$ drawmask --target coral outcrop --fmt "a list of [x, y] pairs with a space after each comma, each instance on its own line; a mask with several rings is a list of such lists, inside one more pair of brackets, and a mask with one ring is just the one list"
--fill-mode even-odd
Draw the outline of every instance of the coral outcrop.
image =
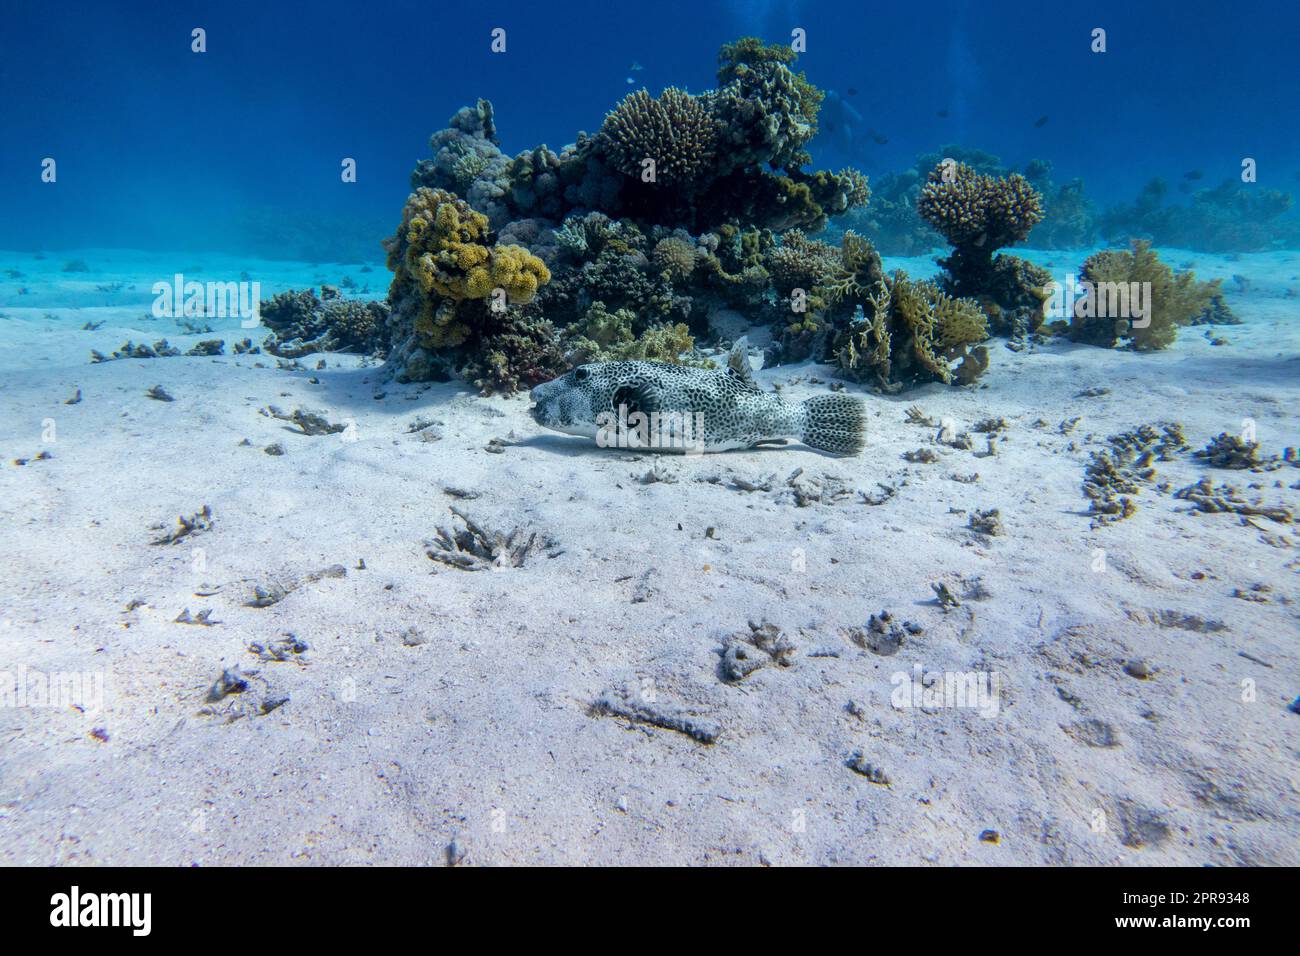
[[916, 383], [936, 381], [948, 384], [971, 384], [988, 366], [987, 348], [977, 344], [987, 337], [986, 315], [973, 300], [951, 298], [932, 282], [911, 280], [900, 271], [877, 281], [861, 310], [836, 339], [835, 358], [842, 374], [852, 380], [871, 383], [890, 393]]
[[1024, 240], [1043, 217], [1042, 198], [1025, 177], [1015, 173], [1000, 178], [980, 173], [966, 164], [943, 161], [931, 171], [918, 199], [918, 213], [954, 247], [952, 254], [941, 262], [947, 272], [941, 285], [949, 295], [975, 297], [989, 314], [993, 332], [1016, 335], [1037, 329], [1042, 323], [1050, 275], [1044, 270], [1009, 254], [997, 254], [998, 249]]
[[1075, 302], [1074, 313], [1063, 330], [1071, 340], [1104, 347], [1113, 347], [1122, 342], [1139, 351], [1162, 349], [1172, 344], [1180, 327], [1190, 324], [1210, 310], [1221, 296], [1220, 281], [1198, 282], [1192, 272], [1175, 273], [1151, 248], [1150, 243], [1138, 240], [1133, 242], [1130, 250], [1104, 250], [1089, 257], [1083, 264], [1081, 277], [1093, 292]]
[[319, 298], [313, 289], [302, 291], [288, 290], [260, 303], [259, 313], [262, 320], [274, 333], [265, 343], [265, 350], [281, 358], [296, 358], [315, 353], [340, 351], [370, 353], [383, 350], [383, 331], [387, 321], [389, 309], [387, 303], [375, 301], [365, 302], [343, 298], [336, 287], [323, 286]]

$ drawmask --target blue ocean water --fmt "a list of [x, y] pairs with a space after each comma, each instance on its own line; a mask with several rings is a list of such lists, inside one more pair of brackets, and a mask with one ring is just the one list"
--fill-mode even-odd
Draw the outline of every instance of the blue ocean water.
[[[1259, 188], [1300, 189], [1300, 89], [1293, 64], [1300, 12], [1294, 5], [1248, 0], [1227, 5], [1170, 2], [1045, 4], [1025, 0], [937, 1], [922, 5], [845, 2], [662, 2], [649, 5], [570, 0], [560, 5], [386, 2], [362, 6], [330, 0], [306, 6], [277, 3], [18, 2], [0, 14], [0, 139], [0, 248], [19, 250], [102, 247], [218, 251], [287, 257], [378, 257], [378, 240], [395, 226], [413, 164], [428, 154], [427, 139], [459, 107], [486, 96], [495, 104], [502, 147], [509, 155], [545, 142], [558, 150], [581, 130], [594, 131], [617, 100], [636, 87], [710, 89], [720, 44], [747, 35], [788, 43], [793, 29], [805, 30], [808, 45], [797, 66], [829, 94], [812, 157], [818, 166], [855, 165], [875, 179], [947, 144], [985, 150], [1015, 169], [1032, 159], [1049, 160], [1058, 183], [1080, 176], [1098, 206], [1131, 201], [1153, 176], [1168, 180], [1175, 203], [1197, 188], [1239, 178], [1243, 157], [1256, 160]], [[340, 182], [343, 157], [357, 160], [357, 182]], [[191, 52], [192, 29], [206, 30], [206, 53]], [[57, 160], [57, 183], [42, 182], [43, 159]], [[1106, 30], [1106, 53], [1091, 52], [1091, 32]], [[506, 52], [490, 50], [494, 28], [506, 30]]]

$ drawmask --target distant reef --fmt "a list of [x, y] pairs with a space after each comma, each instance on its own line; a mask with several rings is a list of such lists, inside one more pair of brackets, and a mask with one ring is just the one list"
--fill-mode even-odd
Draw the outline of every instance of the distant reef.
[[[276, 347], [293, 353], [340, 344], [386, 356], [388, 369], [402, 382], [463, 378], [486, 394], [522, 391], [585, 362], [635, 358], [706, 365], [697, 343], [724, 344], [746, 332], [765, 345], [769, 363], [815, 359], [835, 366], [843, 378], [889, 393], [927, 382], [970, 386], [990, 366], [989, 336], [1007, 336], [1016, 350], [1057, 335], [1092, 344], [1146, 350], [1168, 346], [1181, 324], [1232, 320], [1219, 288], [1170, 271], [1145, 244], [1092, 257], [1085, 266], [1085, 281], [1144, 283], [1177, 300], [1155, 304], [1150, 332], [1122, 317], [1087, 312], [1099, 300], [1085, 297], [1084, 314], [1064, 313], [1051, 274], [1004, 250], [1026, 241], [1041, 247], [1084, 247], [1109, 229], [1127, 239], [1159, 218], [1151, 201], [1132, 214], [1097, 214], [1078, 179], [1057, 186], [1045, 161], [1010, 171], [993, 155], [952, 145], [918, 158], [915, 168], [883, 178], [874, 197], [862, 172], [813, 170], [807, 146], [816, 133], [823, 93], [807, 80], [790, 48], [746, 37], [719, 50], [716, 89], [697, 94], [670, 87], [657, 96], [637, 90], [612, 107], [597, 130], [556, 152], [544, 144], [511, 157], [501, 151], [493, 106], [487, 99], [461, 109], [430, 139], [431, 156], [417, 163], [395, 233], [383, 242], [392, 279], [386, 302], [362, 308], [291, 294], [280, 300]], [[890, 254], [913, 255], [948, 245], [937, 281], [916, 281], [900, 270], [887, 274], [873, 238]], [[1260, 197], [1251, 215], [1270, 217], [1283, 201]], [[1222, 198], [1200, 206], [1217, 209], [1237, 200]]]

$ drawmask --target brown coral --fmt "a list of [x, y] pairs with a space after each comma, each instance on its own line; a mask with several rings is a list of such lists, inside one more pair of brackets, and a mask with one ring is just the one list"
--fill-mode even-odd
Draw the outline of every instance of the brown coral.
[[897, 391], [909, 384], [927, 381], [970, 383], [987, 368], [987, 349], [976, 344], [987, 337], [986, 318], [974, 301], [947, 296], [932, 282], [911, 280], [900, 270], [879, 281], [872, 292], [866, 296], [862, 312], [839, 337], [836, 359], [844, 376], [859, 381], [872, 381], [887, 391]]
[[[1162, 349], [1173, 343], [1179, 327], [1189, 324], [1211, 307], [1215, 297], [1221, 295], [1220, 281], [1198, 282], [1192, 272], [1176, 273], [1143, 241], [1134, 241], [1130, 251], [1104, 250], [1089, 257], [1080, 271], [1090, 293], [1076, 302], [1067, 333], [1072, 340], [1113, 348], [1122, 337], [1138, 351]], [[1145, 314], [1137, 315], [1135, 295], [1145, 299]]]
[[1002, 178], [980, 174], [965, 164], [940, 163], [930, 174], [918, 200], [918, 212], [956, 248], [972, 246], [986, 249], [990, 257], [996, 249], [1024, 240], [1032, 228], [1043, 218], [1041, 196], [1023, 176], [1014, 173]]
[[656, 269], [674, 280], [682, 280], [688, 278], [695, 269], [697, 258], [695, 246], [688, 236], [673, 235], [659, 241], [654, 247], [651, 257]]
[[640, 179], [646, 169], [645, 160], [653, 160], [655, 182], [687, 189], [701, 184], [711, 172], [717, 150], [718, 124], [707, 102], [676, 87], [669, 87], [656, 99], [643, 89], [628, 95], [607, 116], [595, 140], [595, 147], [612, 167], [627, 176]]

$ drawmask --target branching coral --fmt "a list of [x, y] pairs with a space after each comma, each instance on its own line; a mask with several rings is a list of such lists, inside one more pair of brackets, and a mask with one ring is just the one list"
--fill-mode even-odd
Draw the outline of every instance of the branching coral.
[[1192, 272], [1175, 274], [1144, 241], [1134, 241], [1130, 251], [1106, 250], [1096, 253], [1085, 261], [1080, 273], [1090, 293], [1077, 301], [1066, 332], [1072, 340], [1112, 348], [1122, 339], [1139, 351], [1162, 349], [1173, 343], [1179, 327], [1189, 324], [1211, 307], [1221, 293], [1219, 281], [1198, 282]]
[[918, 200], [918, 210], [923, 218], [933, 226], [956, 248], [984, 250], [990, 260], [995, 249], [1024, 240], [1032, 229], [1042, 218], [1041, 196], [1023, 176], [1014, 173], [1002, 179], [980, 174], [966, 164], [940, 164], [931, 172]]
[[860, 303], [868, 296], [874, 294], [884, 276], [881, 260], [873, 245], [865, 238], [848, 229], [842, 237], [838, 265], [819, 290], [831, 303]]
[[615, 169], [627, 176], [642, 179], [648, 160], [653, 162], [654, 181], [680, 190], [692, 190], [704, 185], [712, 172], [717, 152], [719, 125], [707, 100], [671, 86], [655, 99], [643, 89], [630, 94], [609, 113], [595, 139], [595, 149]]
[[870, 205], [853, 208], [838, 221], [841, 226], [854, 229], [868, 236], [884, 255], [910, 256], [924, 253], [942, 244], [942, 237], [920, 216], [917, 207], [921, 191], [930, 172], [946, 158], [964, 164], [978, 173], [999, 176], [1007, 173], [998, 158], [982, 151], [963, 147], [956, 144], [946, 144], [937, 151], [918, 155], [913, 166], [900, 172], [886, 174], [877, 180]]
[[574, 328], [567, 341], [567, 360], [570, 366], [602, 361], [645, 360], [694, 365], [703, 363], [681, 357], [694, 349], [694, 340], [685, 324], [662, 325], [649, 328], [638, 337], [632, 332], [636, 315], [626, 308], [611, 312], [599, 301], [592, 304], [584, 322]]
[[1260, 445], [1254, 441], [1248, 441], [1240, 436], [1222, 432], [1202, 449], [1193, 453], [1195, 457], [1203, 459], [1209, 466], [1228, 469], [1252, 469], [1268, 463], [1259, 458]]
[[965, 164], [944, 161], [932, 170], [917, 200], [920, 216], [939, 231], [955, 248], [951, 256], [941, 262], [947, 272], [943, 285], [948, 294], [979, 299], [993, 319], [995, 331], [1014, 333], [1038, 328], [1042, 323], [1045, 288], [1051, 277], [1046, 271], [1011, 256], [993, 254], [1000, 247], [1024, 240], [1043, 215], [1040, 195], [1024, 177], [1014, 173], [1001, 178], [982, 174]]
[[873, 382], [888, 391], [897, 391], [909, 384], [927, 381], [968, 384], [987, 368], [987, 349], [976, 344], [987, 337], [986, 317], [974, 301], [947, 296], [933, 282], [913, 281], [900, 271], [878, 281], [873, 291], [866, 296], [862, 311], [838, 337], [836, 358], [843, 375], [855, 380]]

